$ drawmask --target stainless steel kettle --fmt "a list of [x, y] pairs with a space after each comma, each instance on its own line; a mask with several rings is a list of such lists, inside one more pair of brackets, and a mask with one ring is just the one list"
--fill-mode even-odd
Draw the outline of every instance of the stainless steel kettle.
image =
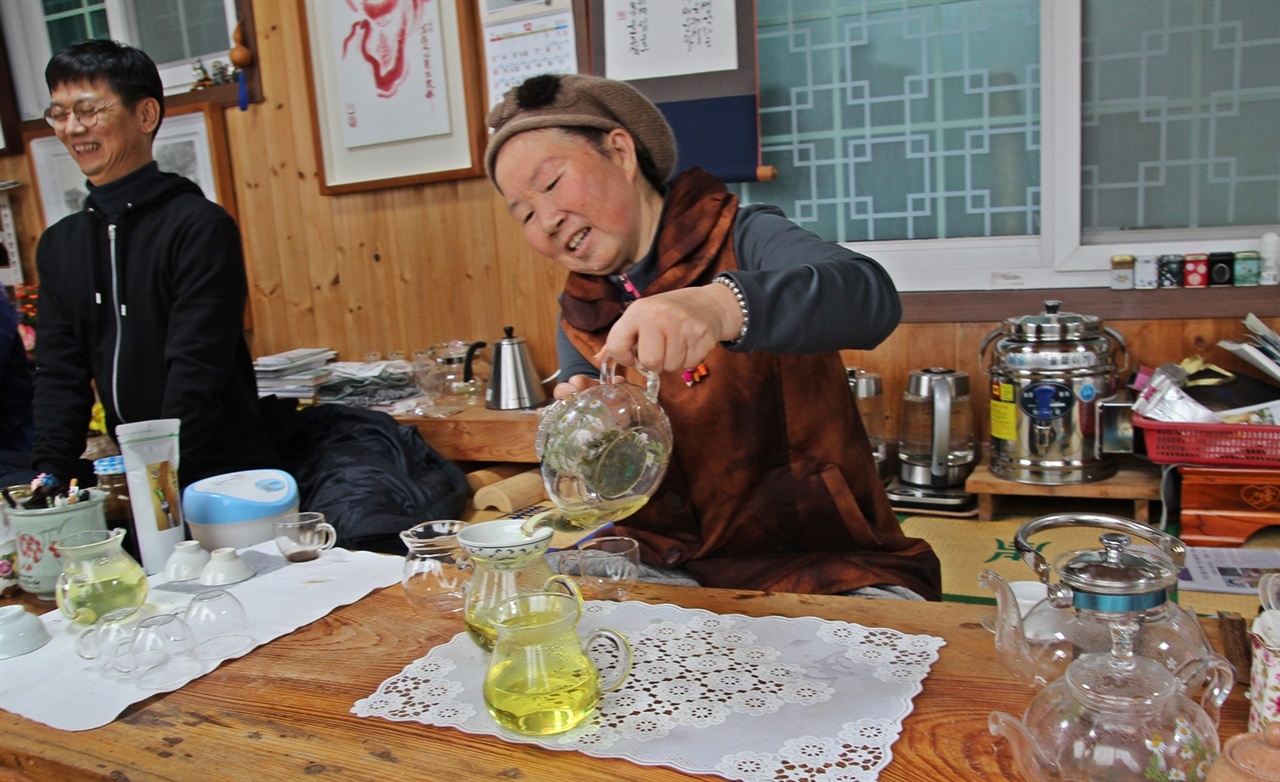
[[528, 409], [538, 407], [546, 403], [547, 397], [530, 359], [524, 338], [514, 336], [514, 328], [508, 325], [504, 329], [505, 337], [494, 344], [491, 376], [486, 392], [486, 408], [498, 410]]

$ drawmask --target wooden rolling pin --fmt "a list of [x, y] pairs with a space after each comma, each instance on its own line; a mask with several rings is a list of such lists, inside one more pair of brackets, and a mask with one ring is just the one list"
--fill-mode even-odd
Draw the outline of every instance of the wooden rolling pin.
[[523, 471], [482, 487], [473, 493], [472, 504], [477, 509], [494, 508], [505, 513], [510, 513], [548, 499], [543, 485], [539, 468], [527, 469]]

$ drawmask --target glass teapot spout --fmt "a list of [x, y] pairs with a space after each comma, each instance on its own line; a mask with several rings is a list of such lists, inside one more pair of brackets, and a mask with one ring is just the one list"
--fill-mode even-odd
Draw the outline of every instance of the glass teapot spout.
[[1037, 754], [1037, 744], [1026, 727], [1019, 719], [1003, 712], [995, 711], [989, 715], [988, 726], [989, 732], [994, 736], [1003, 736], [1009, 743], [1012, 749], [1016, 765], [1024, 778], [1033, 782], [1049, 782]]
[[995, 645], [1004, 665], [1022, 681], [1029, 684], [1035, 681], [1035, 667], [1024, 630], [1022, 619], [1016, 596], [1006, 580], [990, 569], [984, 569], [978, 576], [979, 584], [994, 592], [997, 604], [997, 618], [995, 628]]

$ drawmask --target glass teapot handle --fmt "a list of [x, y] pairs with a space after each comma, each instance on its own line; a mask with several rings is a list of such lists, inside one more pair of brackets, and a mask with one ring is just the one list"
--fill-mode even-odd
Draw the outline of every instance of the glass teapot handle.
[[1185, 662], [1174, 674], [1185, 691], [1192, 691], [1203, 682], [1204, 688], [1199, 703], [1211, 720], [1216, 729], [1219, 724], [1221, 707], [1233, 688], [1235, 681], [1235, 668], [1227, 659], [1215, 653]]
[[[637, 361], [634, 366], [646, 380], [645, 395], [650, 402], [657, 403], [660, 387], [660, 379], [658, 373], [648, 369]], [[616, 362], [607, 352], [602, 358], [601, 365], [600, 384], [609, 384], [616, 373]]]
[[1175, 567], [1181, 567], [1185, 559], [1186, 547], [1182, 541], [1169, 534], [1132, 520], [1108, 514], [1074, 513], [1063, 513], [1042, 516], [1027, 522], [1016, 533], [1014, 543], [1017, 553], [1043, 583], [1049, 583], [1050, 564], [1028, 540], [1033, 535], [1046, 530], [1068, 526], [1089, 526], [1107, 529], [1143, 539], [1155, 545], [1167, 555]]

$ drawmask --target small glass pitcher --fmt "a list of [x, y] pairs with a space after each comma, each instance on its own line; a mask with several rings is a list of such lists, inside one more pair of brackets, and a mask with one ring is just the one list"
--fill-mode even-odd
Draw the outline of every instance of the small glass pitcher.
[[142, 606], [150, 589], [142, 566], [123, 549], [122, 544], [126, 531], [118, 528], [110, 530], [86, 530], [60, 539], [55, 543], [60, 559], [61, 571], [56, 579], [55, 594], [57, 606], [66, 617], [79, 624], [90, 625], [112, 609]]
[[[487, 709], [501, 727], [526, 735], [541, 736], [563, 733], [575, 727], [593, 713], [603, 693], [618, 688], [630, 672], [632, 661], [631, 649], [623, 634], [608, 628], [597, 628], [581, 640], [575, 629], [581, 615], [582, 602], [579, 596], [550, 592], [524, 594], [507, 600], [492, 609], [489, 617], [498, 634], [482, 688]], [[610, 640], [621, 662], [612, 667], [607, 681], [585, 651], [599, 639]]]

